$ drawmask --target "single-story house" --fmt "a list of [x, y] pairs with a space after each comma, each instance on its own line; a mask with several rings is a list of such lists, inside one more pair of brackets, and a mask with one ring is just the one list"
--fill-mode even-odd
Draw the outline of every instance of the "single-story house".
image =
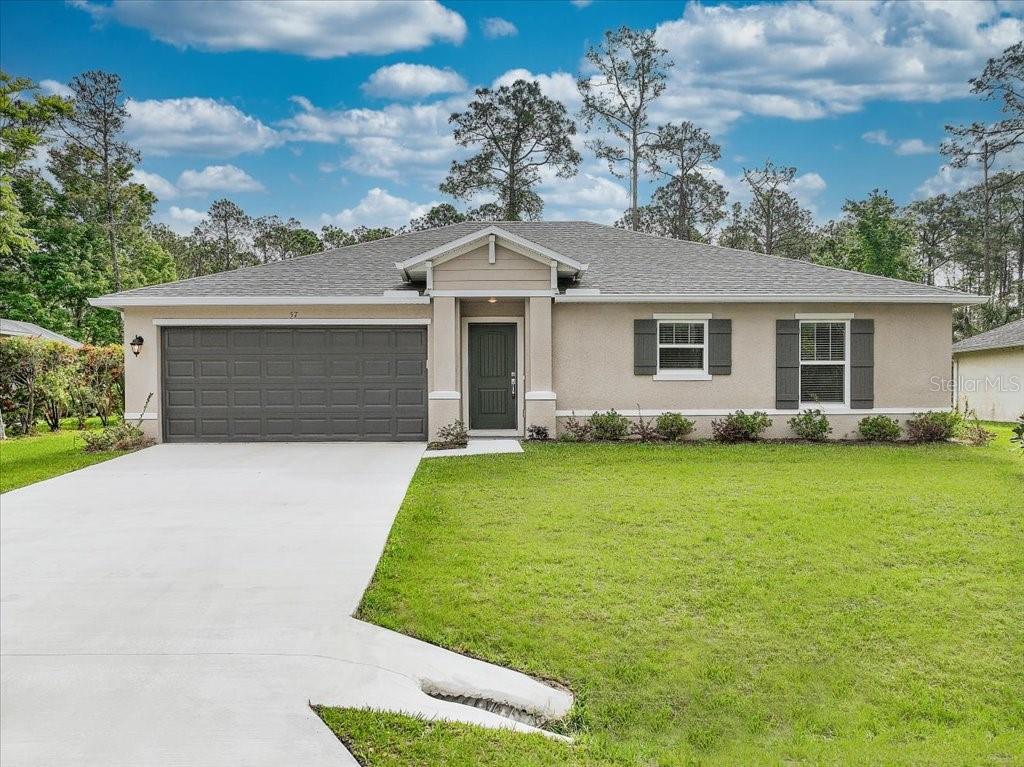
[[30, 322], [0, 318], [0, 337], [23, 337], [36, 338], [46, 341], [52, 341], [61, 343], [76, 349], [81, 348], [83, 343]]
[[1024, 318], [955, 343], [952, 348], [953, 362], [954, 400], [959, 407], [973, 409], [981, 419], [1012, 422], [1024, 412]]
[[984, 301], [980, 296], [749, 252], [642, 234], [589, 222], [458, 223], [284, 261], [106, 295], [91, 303], [123, 312], [125, 340], [137, 354], [126, 353], [126, 411], [135, 419], [151, 392], [154, 398], [142, 417], [153, 438], [169, 441], [360, 440], [424, 440], [458, 418], [477, 436], [522, 435], [531, 424], [554, 429], [566, 419], [612, 408], [631, 416], [678, 411], [697, 421], [696, 435], [708, 435], [712, 419], [738, 409], [767, 411], [776, 420], [771, 435], [788, 436], [787, 418], [805, 407], [820, 407], [829, 414], [837, 437], [853, 433], [860, 418], [877, 412], [901, 417], [949, 406], [949, 391], [937, 383], [949, 377], [952, 307]]

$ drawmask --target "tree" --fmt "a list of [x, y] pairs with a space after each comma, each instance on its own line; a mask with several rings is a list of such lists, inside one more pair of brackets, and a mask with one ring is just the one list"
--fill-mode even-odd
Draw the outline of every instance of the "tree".
[[964, 212], [954, 199], [945, 194], [940, 194], [934, 197], [916, 201], [907, 207], [907, 214], [915, 229], [917, 248], [917, 261], [923, 273], [926, 284], [935, 285], [937, 272], [948, 264], [953, 258], [949, 245], [953, 242], [963, 222]]
[[410, 221], [408, 227], [409, 231], [422, 231], [441, 227], [470, 220], [468, 215], [462, 213], [449, 203], [441, 203], [430, 208], [427, 213]]
[[725, 217], [725, 202], [727, 194], [721, 184], [703, 175], [701, 169], [721, 158], [720, 146], [713, 142], [709, 133], [689, 122], [670, 124], [659, 127], [648, 160], [651, 171], [667, 177], [668, 182], [653, 193], [651, 203], [640, 216], [642, 230], [679, 239], [703, 241], [708, 238], [711, 232]]
[[672, 65], [665, 50], [657, 45], [653, 30], [633, 30], [624, 26], [616, 30], [606, 30], [602, 44], [589, 48], [585, 58], [597, 71], [596, 75], [578, 79], [577, 84], [582, 100], [581, 118], [587, 130], [597, 122], [614, 137], [614, 143], [599, 138], [587, 143], [599, 158], [606, 161], [611, 172], [618, 177], [630, 179], [630, 228], [636, 230], [640, 225], [638, 199], [639, 179], [642, 168], [650, 159], [657, 136], [649, 128], [649, 112], [651, 105], [664, 91], [666, 75], [665, 70]]
[[70, 84], [73, 94], [73, 111], [59, 122], [65, 141], [64, 145], [51, 150], [50, 170], [62, 183], [65, 195], [78, 201], [84, 219], [90, 222], [94, 210], [105, 229], [109, 250], [114, 291], [122, 290], [121, 267], [119, 261], [119, 230], [126, 212], [125, 207], [135, 195], [124, 195], [125, 189], [129, 185], [131, 172], [141, 158], [140, 154], [121, 139], [128, 115], [123, 103], [120, 76], [92, 69], [73, 78]]
[[724, 247], [742, 250], [755, 250], [756, 242], [752, 233], [749, 228], [741, 203], [735, 201], [731, 207], [728, 222], [722, 229], [719, 235], [717, 244]]
[[308, 255], [323, 250], [323, 244], [318, 236], [310, 230], [302, 227], [300, 222], [293, 218], [283, 221], [278, 215], [257, 217], [253, 222], [254, 236], [253, 242], [257, 260], [262, 263], [288, 259], [297, 256]]
[[0, 69], [0, 175], [9, 176], [18, 173], [33, 155], [36, 149], [50, 140], [49, 132], [56, 121], [69, 115], [72, 109], [69, 101], [57, 96], [41, 95], [37, 84], [27, 78], [13, 77]]
[[448, 121], [455, 126], [454, 137], [459, 146], [479, 148], [478, 153], [464, 161], [453, 161], [448, 175], [439, 190], [458, 199], [467, 200], [485, 191], [497, 195], [505, 220], [540, 217], [544, 203], [535, 190], [541, 179], [541, 169], [551, 169], [558, 178], [569, 178], [576, 174], [582, 159], [571, 143], [576, 131], [576, 125], [567, 115], [564, 105], [543, 95], [537, 82], [517, 80], [510, 86], [477, 89], [466, 111], [452, 114]]
[[344, 247], [356, 243], [356, 238], [344, 229], [333, 225], [326, 225], [321, 228], [320, 235], [320, 239], [328, 249]]
[[214, 202], [209, 209], [206, 218], [194, 230], [195, 238], [210, 247], [212, 257], [219, 267], [214, 271], [225, 271], [251, 264], [253, 260], [250, 248], [253, 234], [253, 221], [238, 205], [227, 199], [222, 198]]
[[813, 223], [810, 212], [803, 208], [787, 190], [795, 178], [796, 168], [777, 166], [769, 160], [761, 169], [743, 169], [744, 179], [751, 191], [752, 198], [745, 214], [745, 225], [753, 240], [754, 249], [768, 255], [777, 255], [795, 258], [806, 258], [810, 256]]
[[863, 201], [847, 200], [843, 207], [845, 218], [836, 238], [839, 244], [829, 258], [815, 259], [821, 264], [899, 279], [916, 281], [923, 275], [914, 262], [913, 247], [915, 243], [913, 224], [899, 209], [889, 195], [876, 189]]

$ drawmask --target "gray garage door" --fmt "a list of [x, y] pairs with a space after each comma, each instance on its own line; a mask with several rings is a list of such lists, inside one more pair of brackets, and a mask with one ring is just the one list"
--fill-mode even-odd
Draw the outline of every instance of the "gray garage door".
[[427, 428], [426, 385], [426, 328], [417, 326], [337, 327], [169, 327], [162, 330], [162, 405], [164, 438], [168, 441], [250, 441], [425, 440]]

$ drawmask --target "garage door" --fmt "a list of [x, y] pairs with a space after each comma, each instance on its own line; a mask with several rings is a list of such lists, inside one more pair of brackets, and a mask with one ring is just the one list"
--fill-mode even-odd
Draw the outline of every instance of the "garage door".
[[426, 376], [426, 328], [418, 326], [337, 327], [169, 327], [162, 329], [162, 406], [164, 439], [171, 442], [387, 440], [425, 440], [427, 429]]

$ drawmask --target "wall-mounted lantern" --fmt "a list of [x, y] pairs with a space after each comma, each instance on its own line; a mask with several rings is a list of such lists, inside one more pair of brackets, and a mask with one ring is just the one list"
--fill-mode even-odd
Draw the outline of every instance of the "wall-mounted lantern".
[[144, 343], [144, 340], [141, 335], [136, 335], [131, 341], [129, 345], [135, 357], [139, 355], [141, 350]]

